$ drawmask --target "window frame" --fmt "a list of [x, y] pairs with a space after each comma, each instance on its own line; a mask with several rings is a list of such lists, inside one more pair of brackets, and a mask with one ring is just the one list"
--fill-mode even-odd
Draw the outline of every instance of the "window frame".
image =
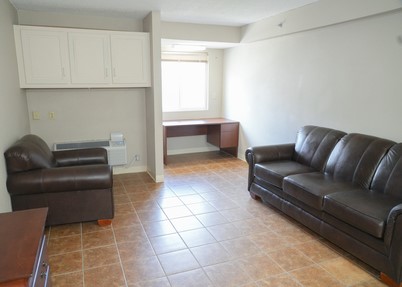
[[[164, 113], [191, 112], [209, 111], [209, 68], [208, 53], [206, 52], [162, 52], [161, 59], [162, 81], [162, 110]], [[203, 107], [190, 108], [186, 108], [179, 105], [172, 109], [166, 109], [164, 103], [163, 80], [163, 62], [179, 62], [177, 63], [186, 62], [201, 63], [205, 63], [205, 84], [205, 94], [203, 100], [204, 104]], [[179, 102], [181, 97], [186, 95], [177, 95]]]

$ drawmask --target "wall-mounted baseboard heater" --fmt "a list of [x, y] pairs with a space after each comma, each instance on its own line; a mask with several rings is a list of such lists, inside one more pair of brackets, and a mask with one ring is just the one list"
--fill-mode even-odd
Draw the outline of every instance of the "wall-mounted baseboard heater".
[[78, 149], [89, 148], [94, 148], [101, 147], [107, 149], [108, 161], [109, 165], [115, 166], [118, 165], [123, 165], [127, 164], [127, 156], [126, 145], [125, 140], [114, 141], [110, 140], [92, 140], [90, 141], [71, 142], [61, 143], [55, 143], [53, 147], [55, 151], [64, 150]]

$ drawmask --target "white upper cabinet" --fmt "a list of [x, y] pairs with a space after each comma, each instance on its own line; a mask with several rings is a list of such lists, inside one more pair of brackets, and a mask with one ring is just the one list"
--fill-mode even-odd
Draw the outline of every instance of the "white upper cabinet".
[[121, 32], [97, 30], [60, 28], [25, 26], [16, 25], [14, 28], [21, 88], [50, 88], [111, 87], [150, 87], [150, 46], [148, 33], [134, 32]]
[[132, 83], [141, 86], [141, 85], [148, 86], [150, 85], [150, 58], [149, 33], [139, 33], [135, 34], [129, 33], [123, 33], [119, 34], [117, 33], [111, 35], [111, 44], [112, 66], [113, 83], [126, 84]]
[[68, 42], [67, 33], [63, 31], [27, 27], [20, 30], [18, 26], [15, 29], [17, 56], [18, 54], [18, 63], [20, 82], [21, 88], [30, 87], [40, 87], [46, 85], [53, 87], [70, 83], [70, 73], [68, 49]]
[[78, 32], [71, 32], [73, 33], [68, 33], [70, 53], [71, 75], [72, 84], [108, 84], [112, 82], [111, 71], [110, 44], [109, 35], [104, 33]]

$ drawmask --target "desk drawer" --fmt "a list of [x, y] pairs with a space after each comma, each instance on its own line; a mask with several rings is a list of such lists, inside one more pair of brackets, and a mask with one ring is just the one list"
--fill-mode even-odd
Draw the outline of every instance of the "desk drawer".
[[231, 132], [239, 130], [238, 129], [238, 125], [240, 124], [236, 123], [230, 123], [226, 124], [222, 124], [221, 127], [221, 132]]

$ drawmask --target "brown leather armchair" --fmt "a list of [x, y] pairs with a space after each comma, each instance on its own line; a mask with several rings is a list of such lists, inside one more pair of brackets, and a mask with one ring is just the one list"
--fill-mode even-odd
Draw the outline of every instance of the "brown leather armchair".
[[114, 214], [113, 194], [112, 189], [113, 181], [112, 170], [107, 161], [107, 153], [105, 149], [99, 148], [59, 151], [52, 152], [44, 141], [36, 135], [25, 135], [4, 152], [7, 169], [7, 188], [10, 195], [13, 210], [19, 210], [43, 207], [49, 208], [46, 224], [53, 225], [98, 220], [99, 225], [110, 224]]

